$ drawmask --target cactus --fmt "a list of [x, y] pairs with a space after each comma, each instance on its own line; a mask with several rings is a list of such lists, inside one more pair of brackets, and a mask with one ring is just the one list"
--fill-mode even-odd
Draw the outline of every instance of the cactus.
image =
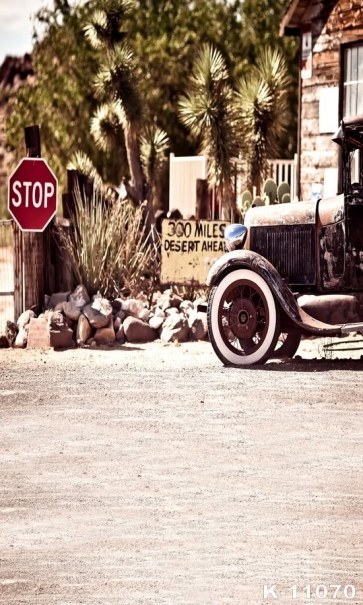
[[264, 206], [264, 201], [261, 196], [256, 196], [253, 201], [252, 203], [252, 207]]
[[283, 203], [283, 198], [284, 194], [290, 194], [290, 185], [285, 181], [284, 181], [280, 183], [277, 189], [277, 193], [278, 201], [279, 203]]
[[290, 193], [284, 193], [282, 197], [281, 203], [290, 203], [291, 201], [291, 197]]
[[242, 194], [242, 212], [245, 213], [250, 207], [252, 203], [252, 195], [249, 190], [245, 190]]
[[277, 198], [277, 186], [275, 182], [272, 178], [268, 178], [265, 182], [263, 188], [263, 193], [268, 196], [270, 204], [274, 204], [276, 202]]

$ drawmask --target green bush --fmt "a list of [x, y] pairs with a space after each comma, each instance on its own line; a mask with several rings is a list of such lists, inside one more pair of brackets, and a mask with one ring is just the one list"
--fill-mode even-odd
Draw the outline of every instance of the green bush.
[[58, 227], [61, 243], [69, 255], [76, 281], [85, 285], [90, 295], [100, 292], [104, 296], [117, 296], [124, 287], [136, 296], [140, 291], [150, 294], [158, 275], [159, 241], [155, 232], [146, 234], [143, 225], [141, 208], [135, 209], [127, 202], [107, 205], [101, 195], [96, 193], [91, 202], [84, 203], [80, 194], [76, 195], [75, 208], [71, 218], [72, 228]]

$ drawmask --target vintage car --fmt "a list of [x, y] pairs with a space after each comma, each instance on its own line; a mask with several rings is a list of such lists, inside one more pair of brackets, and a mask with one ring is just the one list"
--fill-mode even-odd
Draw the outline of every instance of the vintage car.
[[342, 121], [339, 130], [332, 139], [342, 147], [342, 193], [334, 197], [306, 202], [297, 202], [252, 208], [246, 213], [245, 224], [232, 224], [225, 229], [225, 240], [228, 251], [211, 267], [206, 284], [211, 287], [207, 310], [210, 341], [217, 355], [224, 364], [238, 366], [263, 363], [271, 357], [293, 357], [303, 335], [313, 337], [340, 336], [350, 332], [363, 331], [363, 115]]

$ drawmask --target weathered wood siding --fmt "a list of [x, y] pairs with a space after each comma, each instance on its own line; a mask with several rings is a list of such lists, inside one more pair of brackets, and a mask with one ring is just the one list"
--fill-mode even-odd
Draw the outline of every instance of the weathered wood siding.
[[[319, 98], [321, 87], [338, 87], [340, 83], [340, 53], [341, 45], [358, 41], [363, 41], [363, 10], [361, 0], [320, 1], [313, 0], [304, 17], [304, 22], [312, 22], [312, 78], [302, 80], [301, 93], [301, 144], [300, 155], [301, 159], [300, 170], [300, 198], [306, 200], [311, 199], [312, 183], [324, 183], [324, 172], [326, 168], [338, 168], [338, 146], [330, 140], [333, 133], [319, 134]], [[337, 124], [342, 116], [337, 115]]]

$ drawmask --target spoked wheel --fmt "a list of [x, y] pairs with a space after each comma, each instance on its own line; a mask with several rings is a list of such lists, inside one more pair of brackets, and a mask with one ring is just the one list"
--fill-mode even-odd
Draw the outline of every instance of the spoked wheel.
[[276, 346], [274, 351], [271, 356], [273, 358], [292, 358], [295, 354], [300, 344], [301, 338], [300, 334], [288, 333], [281, 333], [278, 338]]
[[221, 361], [226, 365], [240, 366], [263, 363], [270, 357], [274, 350], [280, 331], [279, 308], [267, 283], [261, 276], [248, 269], [236, 269], [222, 278], [211, 290], [208, 306], [208, 326], [210, 339], [214, 350]]

